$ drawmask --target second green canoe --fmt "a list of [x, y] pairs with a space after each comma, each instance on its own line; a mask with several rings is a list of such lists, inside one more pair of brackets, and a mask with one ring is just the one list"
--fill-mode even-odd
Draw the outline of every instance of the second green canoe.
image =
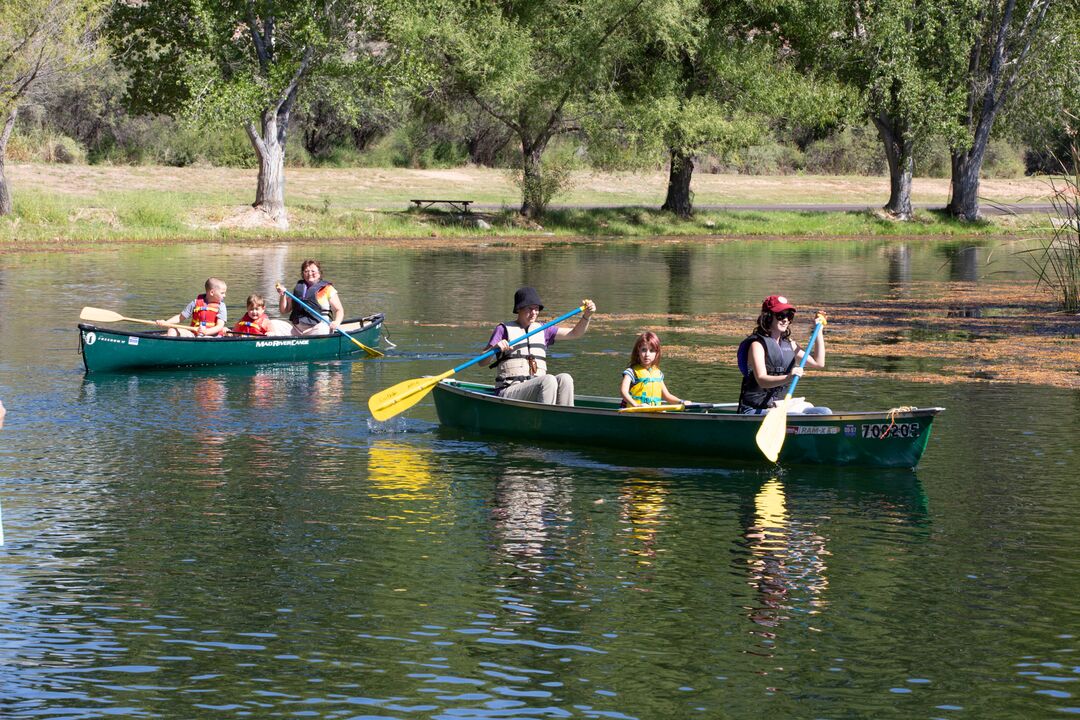
[[[80, 323], [80, 349], [87, 372], [124, 371], [152, 368], [309, 361], [346, 358], [364, 354], [363, 350], [342, 335], [276, 336], [229, 335], [217, 338], [169, 337], [162, 331], [126, 332]], [[361, 343], [370, 347], [377, 345], [384, 315], [380, 313], [359, 319], [346, 321], [341, 327]]]

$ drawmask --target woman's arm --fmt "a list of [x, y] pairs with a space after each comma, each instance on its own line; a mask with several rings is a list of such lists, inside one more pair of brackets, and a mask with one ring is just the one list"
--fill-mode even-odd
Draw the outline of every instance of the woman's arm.
[[285, 315], [291, 312], [291, 300], [286, 294], [285, 288], [277, 284], [277, 290], [279, 293], [279, 304], [278, 308], [280, 314]]
[[761, 388], [766, 389], [785, 385], [795, 377], [803, 374], [802, 368], [795, 365], [788, 375], [771, 375], [767, 373], [765, 359], [765, 350], [759, 342], [753, 342], [750, 346], [750, 357], [751, 369], [757, 383]]
[[585, 307], [582, 316], [574, 327], [571, 329], [559, 327], [556, 332], [556, 338], [574, 339], [584, 335], [589, 326], [590, 319], [596, 308], [595, 304], [592, 300], [586, 299], [582, 303]]
[[340, 300], [339, 293], [335, 292], [329, 297], [329, 302], [332, 312], [332, 318], [330, 324], [330, 332], [336, 331], [343, 321], [344, 315], [343, 305]]

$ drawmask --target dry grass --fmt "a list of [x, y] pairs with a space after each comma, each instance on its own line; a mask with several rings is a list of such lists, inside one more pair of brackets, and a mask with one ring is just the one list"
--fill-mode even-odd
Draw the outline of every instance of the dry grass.
[[[520, 197], [503, 170], [469, 167], [449, 170], [289, 168], [286, 173], [289, 202], [324, 203], [351, 209], [374, 208], [402, 209], [413, 198], [454, 196], [482, 203], [516, 207]], [[252, 201], [257, 171], [215, 167], [93, 166], [14, 163], [7, 167], [14, 190], [29, 189], [92, 197], [105, 193], [139, 190], [214, 194], [228, 200], [230, 205]], [[734, 204], [805, 204], [864, 203], [870, 206], [883, 204], [889, 195], [887, 177], [823, 176], [761, 176], [698, 174], [692, 180], [697, 205]], [[667, 182], [666, 173], [616, 173], [577, 173], [571, 191], [555, 203], [571, 205], [660, 205]], [[1041, 179], [982, 180], [981, 193], [989, 202], [1015, 203], [1046, 201], [1048, 188]], [[947, 178], [918, 178], [914, 180], [913, 201], [945, 204], [950, 190]]]

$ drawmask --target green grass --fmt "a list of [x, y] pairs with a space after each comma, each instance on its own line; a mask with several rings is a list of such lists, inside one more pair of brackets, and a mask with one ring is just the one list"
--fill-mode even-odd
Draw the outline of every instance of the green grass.
[[[291, 230], [212, 228], [213, 223], [229, 216], [242, 203], [230, 193], [221, 191], [161, 193], [149, 190], [106, 190], [89, 197], [31, 189], [17, 194], [13, 215], [0, 219], [0, 247], [27, 249], [58, 242], [76, 245], [125, 241], [215, 240], [272, 238], [408, 238], [433, 237], [490, 238], [494, 246], [502, 239], [530, 236], [606, 238], [637, 238], [668, 236], [712, 238], [776, 236], [810, 238], [904, 236], [1010, 236], [1027, 227], [1027, 219], [962, 223], [936, 212], [919, 211], [913, 221], [905, 223], [891, 221], [871, 212], [747, 211], [703, 211], [686, 220], [646, 207], [551, 209], [538, 224], [524, 223], [512, 209], [461, 216], [450, 212], [382, 209], [364, 210], [336, 205], [332, 201], [292, 203], [289, 207]], [[491, 229], [476, 228], [477, 216], [490, 223]]]

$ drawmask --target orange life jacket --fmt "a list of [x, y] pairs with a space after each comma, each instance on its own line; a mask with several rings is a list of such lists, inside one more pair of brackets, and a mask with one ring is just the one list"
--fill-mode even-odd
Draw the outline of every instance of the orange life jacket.
[[265, 313], [260, 316], [258, 320], [252, 321], [248, 314], [244, 315], [234, 328], [234, 332], [252, 335], [264, 335], [268, 334], [270, 328], [269, 323], [269, 319]]
[[219, 303], [207, 303], [205, 294], [200, 294], [195, 301], [195, 306], [192, 312], [191, 319], [191, 327], [210, 327], [216, 324], [220, 305]]

